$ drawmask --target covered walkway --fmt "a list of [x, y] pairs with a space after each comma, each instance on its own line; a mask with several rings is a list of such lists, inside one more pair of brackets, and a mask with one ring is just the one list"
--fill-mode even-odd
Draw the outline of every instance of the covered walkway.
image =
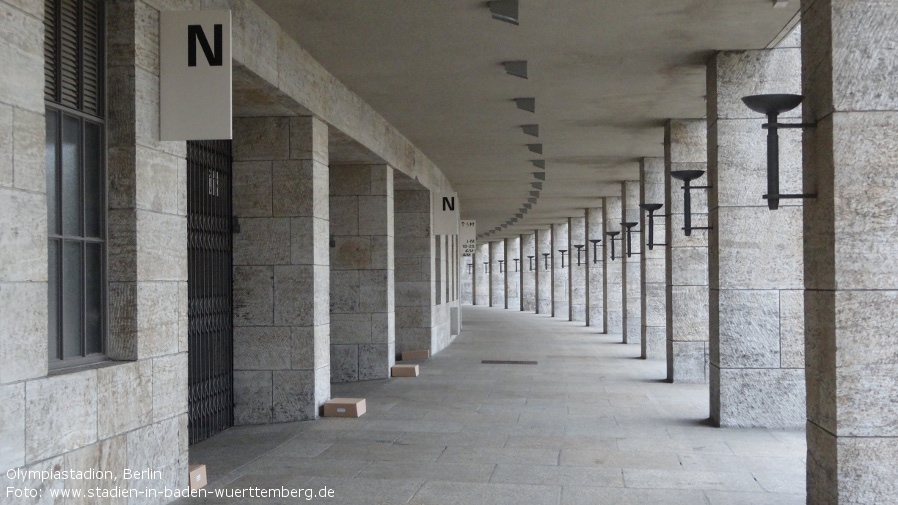
[[[709, 425], [708, 385], [667, 384], [664, 360], [638, 360], [639, 346], [620, 345], [621, 335], [601, 335], [579, 323], [492, 308], [464, 306], [464, 331], [446, 350], [422, 363], [421, 376], [333, 385], [333, 396], [365, 396], [369, 412], [357, 419], [324, 418], [310, 422], [235, 428], [191, 448], [190, 461], [208, 464], [210, 489], [291, 488], [334, 489], [334, 497], [310, 502], [333, 504], [531, 504], [673, 504], [780, 505], [805, 503], [805, 432], [714, 428]], [[185, 499], [178, 503], [234, 503], [233, 499]], [[534, 364], [481, 364], [482, 360], [538, 361]], [[243, 499], [242, 503], [298, 503], [270, 499]]]

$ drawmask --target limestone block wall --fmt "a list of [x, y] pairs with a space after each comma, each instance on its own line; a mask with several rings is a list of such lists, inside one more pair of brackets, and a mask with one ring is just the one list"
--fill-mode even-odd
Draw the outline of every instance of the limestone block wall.
[[[535, 260], [537, 264], [535, 277], [536, 281], [536, 310], [538, 314], [552, 314], [553, 306], [553, 274], [551, 248], [552, 250], [552, 228], [536, 230], [536, 256]], [[544, 254], [549, 254], [548, 259], [548, 269], [546, 259]]]
[[433, 309], [435, 305], [435, 241], [432, 235], [431, 192], [411, 179], [394, 170], [394, 221], [395, 243], [394, 247], [395, 283], [395, 326], [396, 338], [395, 351], [397, 355], [409, 350], [430, 350], [435, 323]]
[[[528, 234], [524, 234], [520, 236], [521, 250], [521, 275], [520, 279], [521, 285], [521, 311], [536, 311], [536, 283], [537, 269], [539, 265], [538, 257], [536, 257], [536, 232]], [[534, 258], [528, 258], [528, 256], [534, 256]]]
[[818, 193], [818, 198], [804, 201], [804, 256], [807, 388], [808, 503], [831, 504], [857, 502], [898, 503], [898, 403], [894, 400], [898, 384], [898, 342], [895, 337], [898, 320], [898, 245], [895, 222], [898, 211], [898, 163], [895, 131], [898, 126], [898, 101], [890, 83], [898, 61], [895, 51], [898, 20], [895, 3], [894, 2], [802, 1], [802, 91], [805, 96], [803, 120], [817, 123], [816, 128], [804, 131], [803, 190]]
[[[588, 264], [587, 321], [587, 326], [597, 328], [599, 332], [605, 332], [604, 303], [604, 265], [605, 261], [604, 250], [604, 245], [607, 238], [604, 234], [603, 208], [588, 208], [586, 212], [586, 237]], [[595, 248], [591, 240], [601, 240]]]
[[500, 261], [502, 261], [504, 266], [505, 254], [505, 243], [503, 239], [498, 241], [491, 241], [489, 244], [489, 263], [488, 267], [489, 271], [490, 293], [490, 307], [505, 308], [505, 266], [500, 267]]
[[475, 255], [473, 259], [473, 270], [475, 297], [474, 304], [488, 306], [490, 301], [489, 288], [489, 281], [488, 264], [485, 268], [484, 262], [488, 262], [489, 256], [489, 246], [487, 242], [483, 244], [478, 244], [475, 250]]
[[460, 303], [463, 305], [473, 305], [475, 293], [476, 257], [473, 255], [468, 257], [461, 257], [459, 261], [459, 291]]
[[331, 382], [343, 382], [389, 378], [390, 368], [395, 363], [394, 228], [393, 169], [385, 165], [363, 165], [359, 166], [330, 166], [330, 262]]
[[[110, 84], [106, 131], [109, 149], [108, 228], [108, 261], [107, 290], [110, 316], [106, 345], [109, 358], [124, 360], [85, 370], [48, 373], [48, 270], [43, 36], [44, 2], [35, 0], [0, 1], [0, 46], [6, 70], [0, 77], [0, 218], [0, 432], [0, 470], [44, 471], [101, 468], [120, 474], [124, 468], [154, 468], [162, 471], [162, 480], [130, 482], [132, 488], [184, 487], [187, 468], [187, 249], [185, 143], [158, 140], [157, 66], [153, 23], [142, 22], [159, 18], [151, 7], [138, 14], [130, 6], [112, 2], [106, 17], [124, 28], [110, 37], [119, 42], [109, 49], [107, 73]], [[76, 487], [70, 482], [51, 479], [25, 483], [30, 488]], [[81, 490], [104, 485], [103, 481], [78, 481]], [[144, 503], [165, 503], [162, 498]]]
[[[709, 245], [711, 419], [721, 426], [799, 428], [806, 423], [804, 372], [804, 297], [802, 219], [802, 200], [781, 200], [779, 209], [771, 211], [761, 196], [766, 194], [766, 131], [760, 127], [767, 119], [743, 106], [740, 97], [764, 93], [800, 93], [800, 47], [780, 47], [773, 50], [718, 53], [708, 65], [709, 155], [709, 207], [712, 226]], [[801, 132], [797, 130], [780, 131], [780, 192], [801, 194]], [[801, 122], [801, 108], [779, 117], [792, 122]]]
[[570, 277], [570, 256], [569, 251], [565, 255], [564, 263], [562, 263], [562, 255], [559, 251], [568, 249], [569, 226], [567, 222], [552, 224], [552, 256], [550, 256], [550, 267], [552, 271], [552, 316], [566, 320], [570, 319], [569, 287]]
[[[644, 251], [641, 257], [642, 307], [642, 350], [641, 357], [647, 359], [666, 359], [666, 325], [667, 293], [665, 276], [666, 236], [669, 209], [665, 206], [654, 212], [653, 242], [657, 244], [651, 249], [647, 247], [649, 227], [648, 212], [642, 210], [640, 229], [644, 230], [641, 236]], [[665, 200], [664, 165], [664, 158], [643, 158], [640, 163], [640, 178], [642, 182], [640, 189], [640, 202], [648, 204], [663, 204]]]
[[[606, 197], [604, 201], [603, 214], [603, 221], [605, 225], [605, 235], [603, 239], [605, 260], [603, 264], [604, 298], [604, 318], [605, 334], [623, 334], [623, 261], [620, 256], [621, 250], [620, 234], [613, 238], [606, 234], [611, 231], [620, 231], [620, 217], [622, 213], [622, 199], [618, 197]], [[612, 249], [610, 245], [614, 239], [614, 259], [612, 259]]]
[[317, 119], [309, 117], [254, 117], [234, 119], [234, 141], [233, 192], [234, 214], [240, 221], [240, 232], [234, 235], [233, 298], [234, 312], [234, 395], [236, 424], [260, 424], [315, 419], [320, 405], [330, 397], [330, 284], [328, 240], [329, 228], [327, 126]]
[[[586, 245], [586, 217], [569, 218], [569, 227], [570, 231], [568, 248], [570, 252], [570, 282], [569, 286], [570, 306], [570, 321], [586, 322], [586, 309], [587, 273], [588, 267]], [[581, 249], [580, 258], [580, 265], [578, 266], [578, 256], [576, 246], [577, 244], [585, 246]]]
[[[520, 259], [520, 239], [517, 237], [505, 239], [505, 275], [506, 309], [520, 310], [521, 298], [521, 282]], [[514, 260], [518, 260], [517, 265]]]
[[[627, 254], [628, 242], [626, 230], [621, 224], [622, 276], [622, 285], [624, 290], [623, 328], [623, 343], [641, 345], [642, 323], [641, 259], [642, 255], [642, 227], [638, 225], [634, 227], [629, 239], [629, 244], [631, 255]], [[639, 194], [640, 188], [640, 181], [627, 181], [622, 184], [622, 209], [621, 222], [640, 222]]]
[[[703, 383], [708, 381], [709, 296], [708, 287], [708, 230], [693, 230], [691, 236], [684, 235], [684, 193], [682, 181], [671, 178], [670, 172], [674, 170], [707, 170], [707, 124], [705, 120], [686, 120], [670, 120], [665, 129], [665, 207], [670, 210], [667, 233], [666, 281], [667, 285], [667, 343], [668, 379], [676, 382]], [[692, 190], [692, 226], [708, 226], [707, 189]], [[706, 173], [692, 182], [692, 186], [707, 186]]]

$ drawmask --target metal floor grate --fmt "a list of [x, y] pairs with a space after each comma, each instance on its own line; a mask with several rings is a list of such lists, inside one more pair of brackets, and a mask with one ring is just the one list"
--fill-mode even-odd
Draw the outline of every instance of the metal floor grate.
[[522, 365], [538, 365], [538, 361], [531, 361], [509, 360], [482, 360], [480, 364], [499, 364]]

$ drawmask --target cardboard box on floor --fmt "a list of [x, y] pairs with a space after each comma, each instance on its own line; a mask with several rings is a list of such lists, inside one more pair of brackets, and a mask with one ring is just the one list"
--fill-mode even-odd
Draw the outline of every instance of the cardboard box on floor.
[[419, 364], [397, 364], [391, 368], [391, 377], [417, 377], [419, 374]]
[[401, 361], [416, 360], [422, 360], [430, 358], [430, 350], [416, 350], [414, 351], [406, 351], [401, 354]]
[[364, 398], [332, 398], [323, 404], [323, 417], [345, 417], [354, 418], [359, 417], [366, 412], [366, 402]]
[[206, 466], [204, 465], [189, 465], [189, 486], [191, 490], [196, 490], [205, 487], [207, 483]]

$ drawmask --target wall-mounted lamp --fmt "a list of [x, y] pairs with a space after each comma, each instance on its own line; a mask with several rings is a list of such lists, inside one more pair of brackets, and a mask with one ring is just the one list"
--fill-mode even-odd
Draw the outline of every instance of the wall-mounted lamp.
[[620, 224], [626, 228], [626, 234], [627, 238], [626, 243], [626, 253], [628, 258], [635, 254], [642, 254], [640, 253], [632, 253], [632, 233], [640, 233], [638, 230], [633, 232], [632, 228], [639, 224], [637, 222], [623, 222]]
[[701, 170], [681, 170], [677, 171], [671, 171], [671, 176], [684, 182], [683, 190], [684, 188], [684, 225], [683, 229], [686, 236], [690, 236], [693, 229], [703, 229], [707, 230], [711, 227], [693, 227], [691, 224], [691, 190], [696, 189], [707, 189], [711, 186], [691, 186], [690, 183], [705, 173]]
[[606, 232], [606, 235], [610, 237], [609, 240], [611, 247], [611, 260], [614, 261], [615, 259], [615, 252], [614, 241], [617, 240], [615, 237], [620, 234], [620, 231], [612, 231], [610, 232]]
[[565, 254], [569, 251], [565, 249], [566, 250], [559, 250], [559, 251], [561, 254], [561, 261], [562, 259], [561, 268], [564, 269], [565, 267]]
[[473, 274], [473, 263], [468, 263], [467, 265], [469, 274]]
[[484, 273], [487, 274], [489, 273], [489, 262], [483, 262], [484, 266]]
[[652, 250], [655, 245], [659, 245], [666, 246], [667, 244], [654, 243], [654, 212], [662, 208], [664, 204], [640, 204], [640, 208], [648, 212], [648, 233], [647, 246], [649, 250]]
[[577, 266], [581, 266], [581, 251], [586, 246], [581, 244], [579, 245], [574, 245], [574, 246], [577, 250]]
[[515, 263], [515, 272], [518, 272], [519, 270], [519, 261], [521, 261], [517, 258], [514, 258], [513, 260]]
[[527, 256], [527, 257], [529, 261], [529, 271], [533, 271], [534, 270], [533, 265], [533, 258], [534, 260], [535, 256]]
[[550, 255], [550, 253], [543, 253], [545, 264], [545, 270], [548, 271], [549, 269], [548, 259]]
[[601, 239], [593, 239], [589, 240], [593, 245], [593, 264], [596, 264], [597, 262], [598, 257], [597, 252], [597, 246], [601, 241]]
[[499, 273], [504, 273], [504, 269], [503, 268], [505, 260], [497, 260], [498, 263], [500, 268], [499, 271]]
[[794, 109], [800, 105], [803, 99], [802, 95], [786, 94], [766, 94], [748, 96], [741, 98], [746, 106], [752, 110], [766, 115], [769, 122], [762, 125], [762, 129], [768, 129], [767, 148], [767, 181], [768, 193], [762, 197], [768, 201], [768, 209], [773, 210], [779, 209], [779, 199], [797, 199], [816, 198], [817, 194], [779, 194], [779, 147], [778, 128], [804, 128], [815, 127], [817, 123], [777, 123], [778, 114]]

